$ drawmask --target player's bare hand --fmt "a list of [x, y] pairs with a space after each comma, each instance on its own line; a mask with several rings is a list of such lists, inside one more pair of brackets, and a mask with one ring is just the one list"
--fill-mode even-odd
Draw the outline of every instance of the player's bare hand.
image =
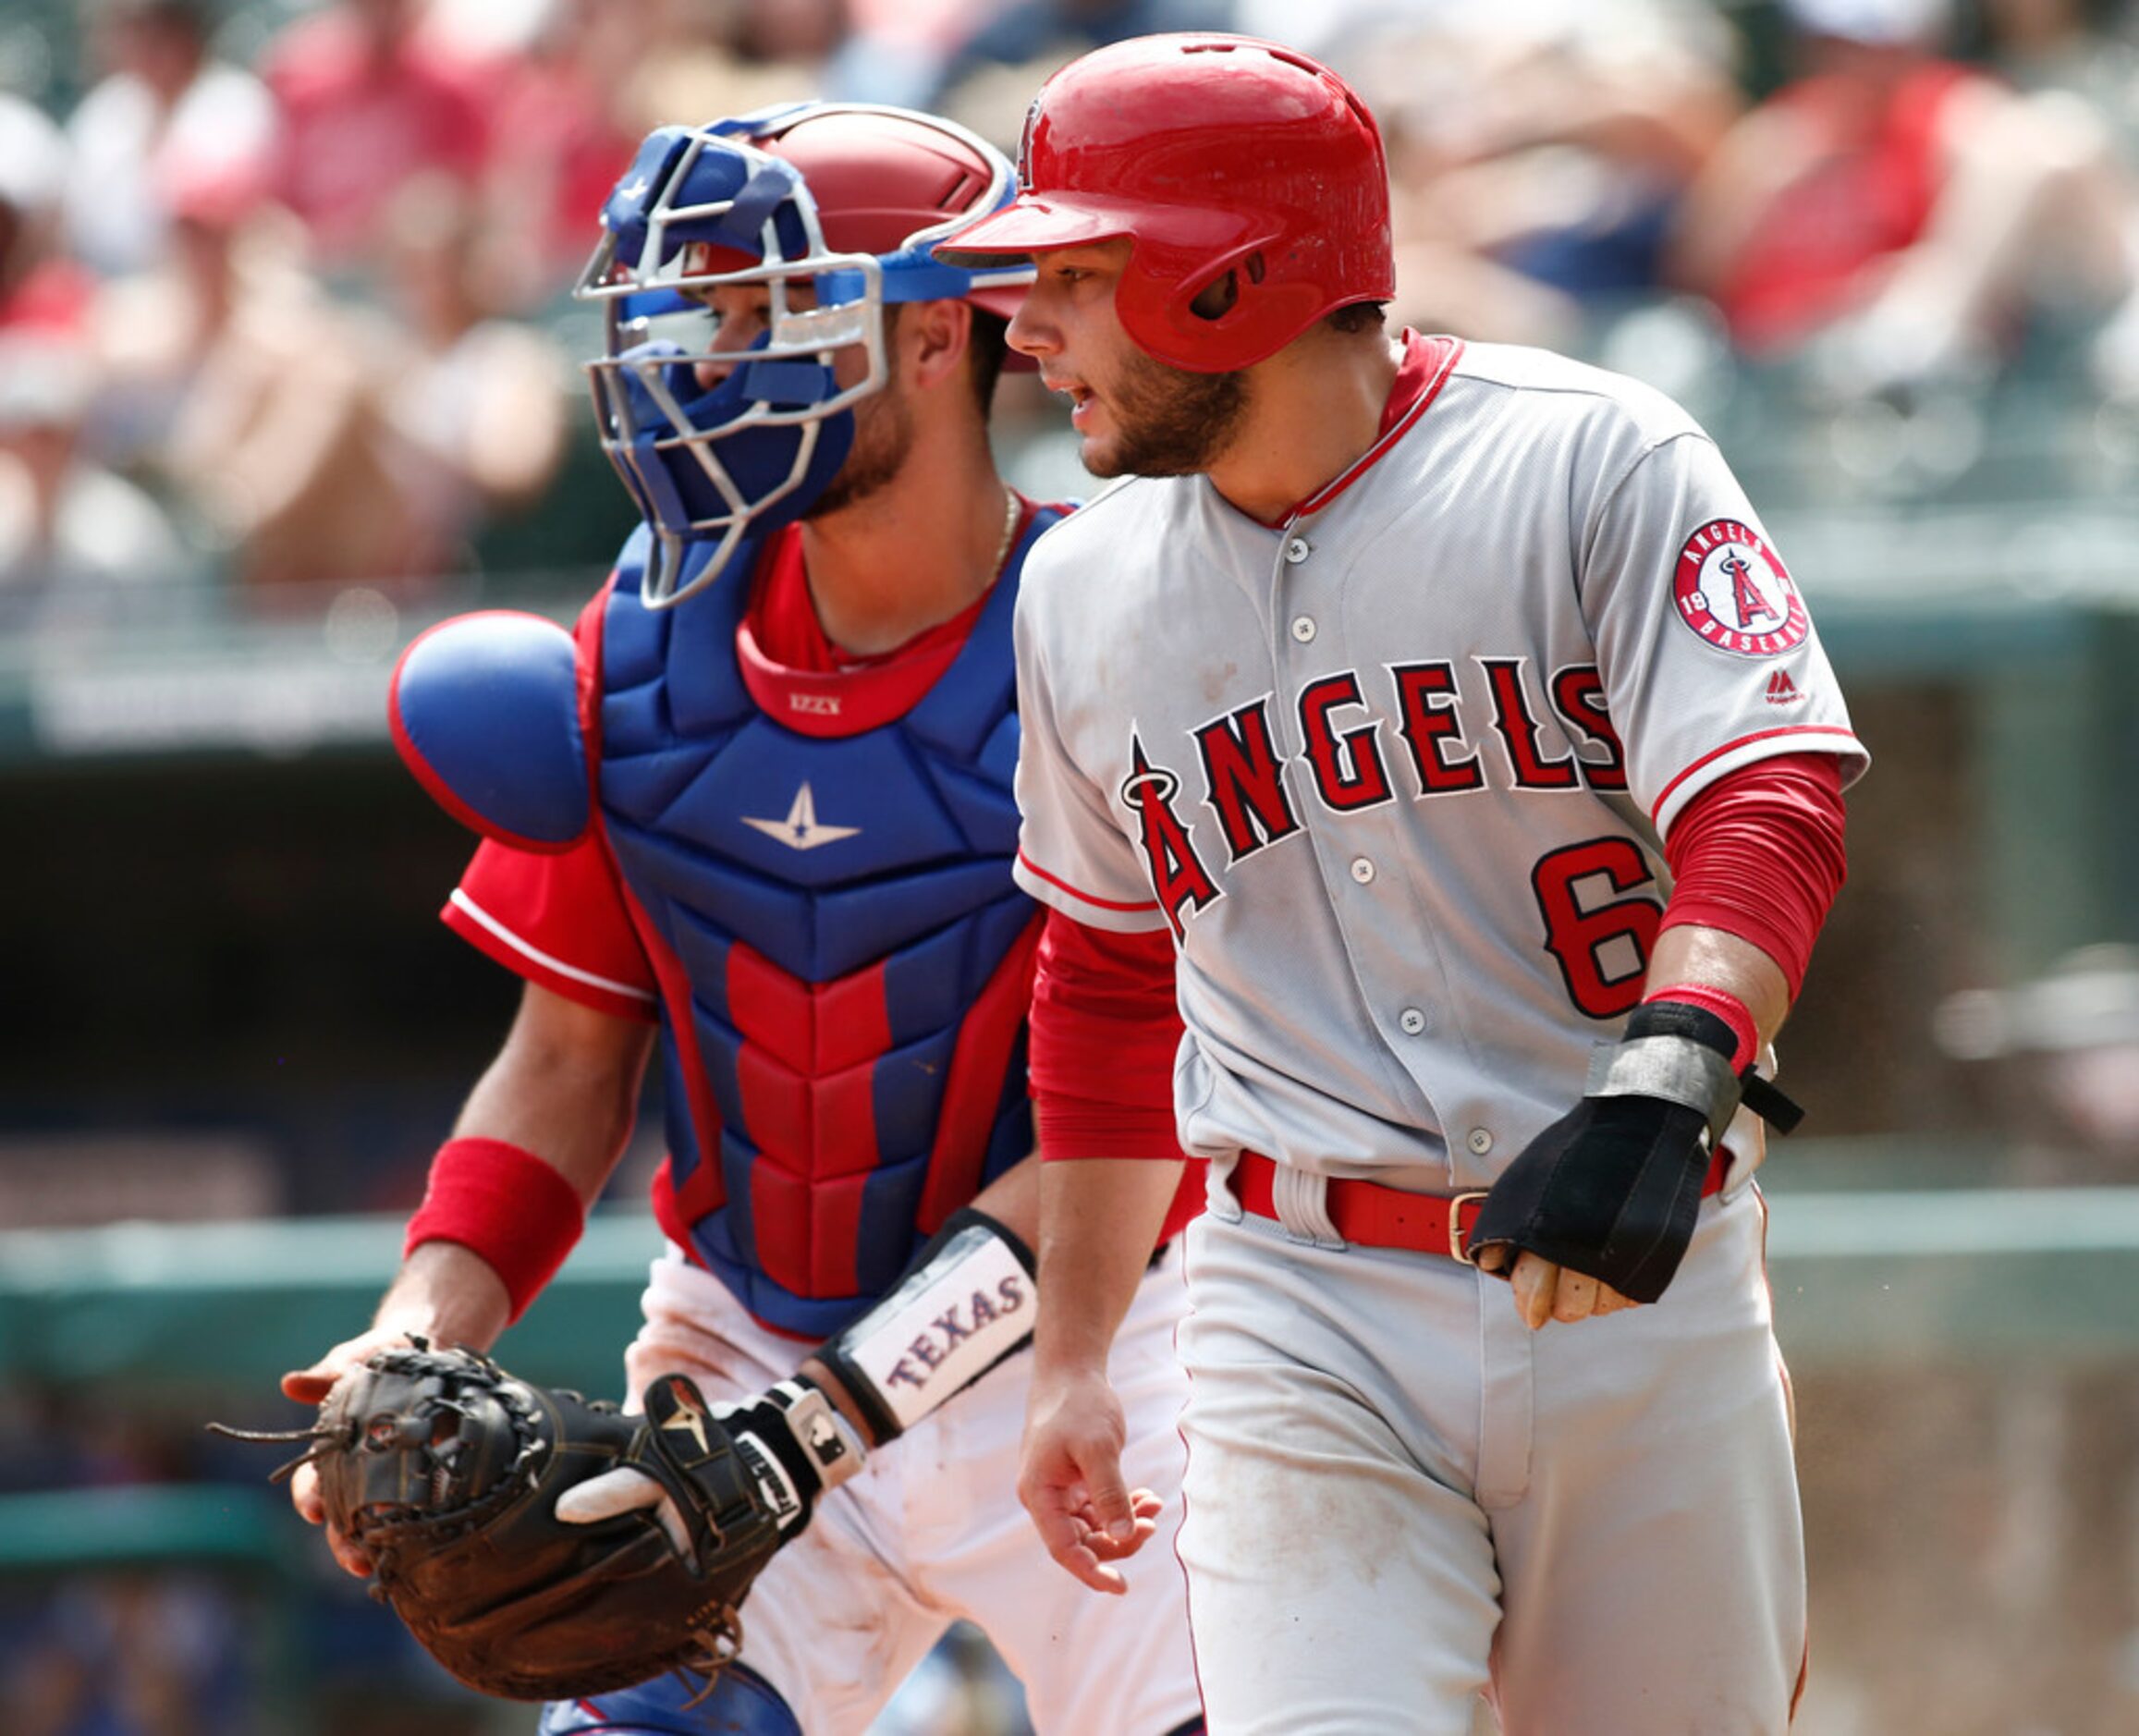
[[[321, 1404], [343, 1374], [363, 1363], [374, 1351], [409, 1342], [409, 1333], [397, 1327], [375, 1327], [336, 1345], [306, 1368], [285, 1373], [280, 1381], [282, 1395], [299, 1403]], [[341, 1567], [357, 1577], [369, 1577], [372, 1570], [368, 1557], [336, 1528], [327, 1525], [315, 1469], [310, 1464], [299, 1465], [289, 1479], [289, 1493], [294, 1509], [308, 1523], [323, 1526], [331, 1553]]]
[[[1640, 1305], [1599, 1279], [1559, 1265], [1525, 1250], [1516, 1253], [1510, 1281], [1518, 1313], [1530, 1328], [1536, 1331], [1551, 1321], [1571, 1322], [1601, 1316]], [[1497, 1274], [1503, 1271], [1510, 1248], [1500, 1246], [1482, 1250], [1477, 1260], [1482, 1269]]]
[[1153, 1534], [1163, 1503], [1148, 1490], [1129, 1491], [1121, 1477], [1120, 1458], [1127, 1432], [1118, 1399], [1102, 1374], [1036, 1377], [1032, 1392], [1018, 1491], [1053, 1559], [1088, 1587], [1115, 1595], [1127, 1590], [1126, 1579], [1111, 1563], [1131, 1557]]

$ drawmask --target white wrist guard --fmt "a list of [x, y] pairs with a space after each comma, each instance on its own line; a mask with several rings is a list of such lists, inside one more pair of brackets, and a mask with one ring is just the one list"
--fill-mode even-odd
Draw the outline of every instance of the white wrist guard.
[[1014, 1232], [970, 1206], [954, 1214], [885, 1299], [821, 1349], [818, 1355], [837, 1375], [868, 1422], [878, 1445], [894, 1438], [1030, 1340], [1037, 1304], [1033, 1256]]

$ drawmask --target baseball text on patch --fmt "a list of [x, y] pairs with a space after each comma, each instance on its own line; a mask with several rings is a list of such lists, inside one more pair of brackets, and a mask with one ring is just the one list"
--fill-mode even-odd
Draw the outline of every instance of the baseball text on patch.
[[1679, 618], [1705, 642], [1733, 654], [1762, 659], [1789, 652], [1803, 642], [1810, 628], [1804, 605], [1782, 561], [1759, 534], [1738, 520], [1718, 518], [1697, 529], [1681, 549], [1673, 573], [1673, 596]]

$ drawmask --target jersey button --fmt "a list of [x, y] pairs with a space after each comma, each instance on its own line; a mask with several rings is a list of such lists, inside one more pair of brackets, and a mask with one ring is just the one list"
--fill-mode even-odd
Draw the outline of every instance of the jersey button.
[[1305, 562], [1312, 551], [1312, 545], [1304, 537], [1294, 536], [1289, 539], [1284, 545], [1283, 557], [1288, 564], [1296, 565]]
[[1362, 857], [1353, 860], [1350, 868], [1351, 877], [1362, 886], [1371, 883], [1375, 879], [1376, 872], [1375, 865], [1369, 859]]
[[1317, 630], [1314, 619], [1305, 615], [1294, 618], [1290, 624], [1290, 632], [1295, 641], [1303, 644], [1311, 642], [1314, 639]]
[[1399, 1025], [1405, 1033], [1415, 1035], [1421, 1033], [1424, 1029], [1427, 1021], [1424, 1013], [1416, 1008], [1405, 1008], [1400, 1013]]
[[1489, 1153], [1494, 1146], [1494, 1137], [1490, 1131], [1481, 1126], [1470, 1131], [1466, 1142], [1469, 1151], [1474, 1155], [1482, 1156]]

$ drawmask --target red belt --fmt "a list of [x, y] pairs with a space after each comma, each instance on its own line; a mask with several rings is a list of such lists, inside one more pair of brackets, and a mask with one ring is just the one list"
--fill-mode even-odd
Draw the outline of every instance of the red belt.
[[[1486, 1195], [1480, 1190], [1448, 1197], [1410, 1192], [1363, 1179], [1331, 1178], [1325, 1182], [1325, 1210], [1338, 1235], [1348, 1242], [1431, 1253], [1472, 1264], [1463, 1245]], [[1274, 1186], [1278, 1165], [1259, 1154], [1243, 1151], [1230, 1172], [1228, 1183], [1246, 1212], [1275, 1220]], [[1720, 1191], [1730, 1162], [1728, 1147], [1718, 1146], [1702, 1187], [1704, 1198]]]

